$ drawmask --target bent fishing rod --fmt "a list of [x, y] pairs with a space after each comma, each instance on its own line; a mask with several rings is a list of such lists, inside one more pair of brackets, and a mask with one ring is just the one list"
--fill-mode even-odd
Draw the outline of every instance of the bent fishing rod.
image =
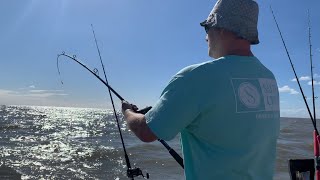
[[[72, 56], [67, 54], [64, 52], [60, 53], [62, 54], [58, 54], [57, 59], [57, 67], [59, 76], [61, 76], [61, 74], [59, 66], [59, 58], [62, 56], [66, 57], [71, 60], [72, 60], [83, 67], [93, 75], [102, 83], [121, 101], [125, 101], [125, 99], [116, 91], [105, 81], [99, 76], [96, 69], [92, 70], [87, 67], [87, 66], [77, 59], [75, 55]], [[173, 149], [163, 140], [162, 139], [158, 139], [158, 140], [168, 151], [175, 160], [179, 163], [182, 168], [184, 168], [183, 160], [181, 156]], [[134, 111], [137, 113], [144, 114], [145, 114], [152, 108], [150, 106], [139, 110]], [[62, 83], [63, 83], [62, 79], [61, 82]]]
[[[125, 160], [127, 168], [127, 177], [131, 179], [132, 180], [134, 180], [134, 177], [141, 176], [144, 178], [148, 179], [149, 178], [149, 174], [147, 172], [146, 177], [144, 176], [141, 169], [139, 168], [132, 168], [131, 165], [128, 154], [127, 153], [122, 134], [121, 129], [119, 123], [119, 119], [115, 109], [114, 104], [110, 91], [111, 91], [122, 101], [124, 101], [124, 97], [123, 99], [111, 86], [109, 86], [108, 82], [103, 81], [97, 74], [98, 74], [98, 70], [97, 69], [91, 70], [85, 65], [78, 60], [77, 60], [75, 55], [71, 56], [65, 54], [65, 52], [62, 52], [62, 54], [59, 54], [57, 58], [57, 67], [59, 75], [60, 77], [61, 75], [59, 67], [59, 57], [61, 56], [65, 56], [73, 60], [79, 64], [90, 72], [103, 83], [107, 86], [109, 91], [112, 104], [113, 108], [113, 110], [117, 125], [121, 140], [122, 146], [124, 152]], [[63, 84], [63, 82], [61, 79], [61, 83]]]
[[[309, 114], [314, 130], [313, 134], [314, 144], [314, 154], [316, 161], [316, 179], [319, 180], [320, 180], [320, 159], [319, 146], [320, 138], [318, 130], [316, 125], [315, 110], [315, 105], [313, 104], [314, 110], [314, 116], [312, 116], [310, 109], [306, 100], [306, 96], [305, 96], [300, 83], [299, 79], [297, 75], [293, 64], [286, 45], [279, 26], [271, 6], [270, 5], [270, 9], [272, 14], [279, 33], [284, 47], [289, 60], [296, 79], [301, 93], [305, 104]], [[311, 46], [311, 42], [310, 37], [311, 39], [310, 26], [310, 18], [309, 20], [309, 40], [311, 68], [312, 78], [312, 85], [313, 83], [313, 72], [312, 67], [313, 69], [312, 61]], [[313, 103], [314, 103], [314, 89], [313, 91]]]

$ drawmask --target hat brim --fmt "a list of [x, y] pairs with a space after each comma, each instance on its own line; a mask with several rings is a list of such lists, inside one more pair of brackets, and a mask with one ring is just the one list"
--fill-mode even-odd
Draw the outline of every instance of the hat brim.
[[[221, 18], [216, 18], [217, 14], [215, 14], [210, 21], [206, 20], [200, 23], [200, 26], [210, 29], [211, 28], [219, 28], [224, 29], [230, 31], [234, 33], [238, 36], [249, 41], [251, 44], [252, 45], [259, 44], [258, 31], [256, 27], [253, 29], [246, 28], [248, 29], [239, 28], [239, 26], [241, 26], [241, 24], [245, 24], [245, 20], [240, 17], [225, 17], [223, 18], [219, 16]], [[246, 37], [245, 37], [241, 34], [248, 34], [248, 32], [254, 32]], [[241, 29], [242, 31], [246, 31], [247, 32], [242, 32], [238, 31]], [[237, 21], [234, 21], [234, 18], [237, 18]], [[232, 22], [236, 22], [237, 23], [232, 23]]]

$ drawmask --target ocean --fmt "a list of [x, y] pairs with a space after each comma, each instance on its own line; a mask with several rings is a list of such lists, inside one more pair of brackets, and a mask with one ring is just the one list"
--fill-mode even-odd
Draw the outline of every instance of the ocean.
[[[126, 179], [126, 168], [122, 146], [112, 110], [81, 108], [51, 107], [25, 106], [8, 106], [2, 105], [0, 108], [0, 162], [22, 173], [22, 179], [100, 179], [115, 180]], [[169, 179], [172, 180], [178, 180], [183, 179], [183, 171], [160, 142], [144, 143], [137, 139], [126, 127], [125, 123], [122, 119], [121, 113], [119, 113], [120, 121], [120, 125], [123, 133], [123, 137], [129, 156], [132, 167], [139, 167], [145, 173], [150, 173], [150, 179], [159, 180]], [[289, 179], [288, 166], [288, 159], [307, 158], [313, 158], [313, 139], [312, 135], [313, 129], [310, 119], [296, 118], [281, 118], [281, 129], [277, 147], [277, 157], [274, 180], [281, 180]], [[181, 154], [179, 139], [177, 136], [174, 140], [167, 142], [171, 147]]]

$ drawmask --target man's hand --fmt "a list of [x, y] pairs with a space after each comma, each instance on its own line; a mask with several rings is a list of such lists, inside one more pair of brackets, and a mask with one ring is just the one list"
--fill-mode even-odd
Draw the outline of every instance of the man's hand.
[[122, 101], [122, 112], [126, 121], [127, 121], [128, 128], [142, 141], [145, 142], [151, 142], [156, 140], [157, 138], [149, 128], [146, 123], [146, 120], [144, 114], [139, 113], [135, 112], [139, 109], [138, 108], [136, 105], [131, 104], [126, 101]]
[[126, 101], [122, 101], [122, 112], [125, 116], [125, 111], [128, 110], [133, 110], [131, 111], [136, 112], [138, 109], [139, 108], [135, 105], [131, 104]]

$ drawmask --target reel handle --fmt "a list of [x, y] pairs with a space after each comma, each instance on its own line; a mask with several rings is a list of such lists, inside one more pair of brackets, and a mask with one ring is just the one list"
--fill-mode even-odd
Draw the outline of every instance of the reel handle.
[[132, 179], [135, 177], [141, 176], [145, 179], [149, 179], [149, 173], [146, 173], [146, 175], [143, 174], [141, 169], [139, 168], [131, 168], [127, 170], [127, 177], [131, 178]]

